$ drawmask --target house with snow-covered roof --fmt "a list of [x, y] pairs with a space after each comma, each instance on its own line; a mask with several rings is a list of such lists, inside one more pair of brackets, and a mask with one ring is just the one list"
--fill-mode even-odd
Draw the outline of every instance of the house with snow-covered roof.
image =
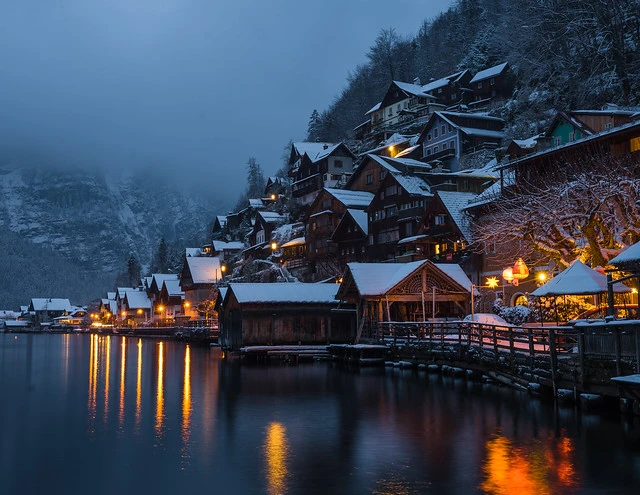
[[427, 259], [408, 263], [349, 263], [336, 297], [346, 304], [356, 305], [358, 311], [355, 315], [357, 328], [359, 329], [358, 337], [378, 328], [379, 322], [396, 321], [425, 321], [443, 317], [463, 317], [469, 312], [470, 304], [471, 282], [460, 266], [453, 264], [435, 264]]
[[373, 198], [373, 193], [343, 189], [324, 188], [318, 195], [307, 211], [303, 219], [306, 226], [305, 236], [308, 259], [315, 264], [316, 272], [322, 277], [338, 276], [342, 270], [336, 258], [336, 247], [331, 242], [331, 238], [340, 220], [348, 209], [366, 210]]
[[72, 311], [73, 307], [68, 299], [58, 298], [32, 298], [28, 307], [28, 311], [33, 316], [33, 325], [40, 325], [44, 323], [51, 323], [55, 317], [65, 315]]
[[152, 303], [145, 290], [133, 290], [126, 292], [121, 305], [120, 312], [120, 318], [123, 323], [128, 325], [141, 323], [150, 319], [152, 310]]
[[164, 321], [171, 324], [177, 318], [184, 317], [188, 307], [186, 307], [184, 302], [185, 294], [181, 287], [178, 279], [165, 279], [157, 298], [154, 302], [154, 313], [160, 321]]
[[326, 143], [296, 142], [292, 144], [289, 162], [289, 176], [292, 180], [291, 189], [292, 198], [302, 204], [310, 204], [315, 198], [320, 190], [325, 187], [333, 188], [345, 184], [352, 172], [355, 156], [344, 143]]
[[210, 304], [212, 306], [217, 292], [216, 287], [224, 278], [226, 268], [217, 257], [187, 257], [184, 262], [183, 269], [180, 276], [180, 286], [184, 294], [184, 301], [187, 303], [185, 312], [194, 319], [198, 319], [200, 309]]
[[377, 192], [381, 183], [388, 173], [421, 174], [428, 172], [433, 168], [430, 165], [414, 159], [402, 157], [388, 157], [370, 154], [365, 156], [362, 162], [355, 171], [345, 187], [345, 189], [367, 191], [373, 193]]
[[351, 209], [349, 208], [341, 218], [338, 223], [330, 239], [331, 243], [335, 244], [338, 258], [340, 264], [346, 266], [347, 262], [367, 261], [366, 247], [368, 240], [368, 215], [366, 210]]
[[338, 307], [339, 302], [335, 297], [340, 285], [334, 283], [324, 284], [300, 283], [230, 283], [227, 290], [219, 312], [220, 343], [224, 349], [237, 350], [245, 346], [272, 345], [286, 345], [343, 343], [351, 342], [355, 335], [355, 328], [344, 314], [331, 311]]
[[223, 239], [226, 232], [227, 222], [227, 215], [219, 215], [215, 218], [212, 230], [212, 239]]
[[433, 196], [430, 185], [421, 177], [417, 175], [395, 172], [386, 175], [367, 210], [369, 223], [367, 252], [369, 259], [379, 261], [391, 258], [395, 255], [397, 244], [399, 240], [416, 234], [420, 219]]
[[250, 246], [242, 251], [245, 260], [252, 258], [255, 259], [265, 259], [272, 254], [270, 245], [272, 233], [277, 227], [286, 223], [288, 218], [287, 216], [276, 212], [266, 211], [262, 211], [257, 214], [252, 231], [248, 234], [248, 239]]
[[468, 105], [471, 107], [483, 107], [492, 102], [502, 101], [507, 99], [512, 95], [515, 85], [515, 80], [508, 63], [505, 62], [480, 71], [469, 81], [469, 85], [473, 92], [473, 101]]
[[493, 150], [500, 145], [504, 137], [503, 131], [505, 124], [504, 120], [499, 118], [477, 113], [436, 112], [431, 117], [422, 131], [417, 143], [423, 147], [423, 161], [429, 164], [434, 168], [454, 172], [463, 169], [462, 162], [465, 157], [484, 150]]

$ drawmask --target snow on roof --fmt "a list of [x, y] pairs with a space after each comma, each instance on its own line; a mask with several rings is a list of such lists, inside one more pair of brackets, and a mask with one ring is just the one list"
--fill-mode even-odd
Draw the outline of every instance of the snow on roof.
[[423, 86], [394, 80], [393, 83], [397, 86], [403, 91], [412, 95], [422, 97], [434, 98], [432, 95], [426, 94]]
[[471, 242], [470, 222], [464, 210], [469, 204], [469, 202], [476, 198], [477, 194], [468, 192], [446, 191], [438, 191], [437, 193], [452, 219], [464, 237], [467, 242]]
[[431, 170], [432, 166], [426, 163], [413, 159], [396, 156], [392, 158], [388, 157], [385, 157], [386, 160], [393, 165], [396, 163], [404, 166], [410, 168], [417, 168], [427, 170]]
[[378, 102], [378, 103], [374, 105], [371, 109], [366, 112], [365, 115], [368, 115], [375, 111], [379, 110], [382, 102]]
[[422, 86], [422, 91], [426, 93], [427, 92], [432, 91], [441, 87], [448, 85], [451, 80], [456, 80], [466, 71], [461, 71], [430, 82]]
[[220, 261], [218, 257], [191, 257], [186, 259], [194, 284], [212, 284], [217, 282], [221, 278]]
[[179, 296], [184, 295], [184, 291], [180, 288], [179, 280], [175, 280], [171, 279], [172, 280], [166, 280], [163, 282], [163, 286], [166, 287], [167, 293], [171, 296]]
[[397, 154], [396, 154], [394, 158], [400, 158], [406, 156], [410, 154], [417, 149], [420, 148], [420, 145], [415, 145], [410, 147], [403, 150]]
[[408, 193], [412, 195], [429, 196], [433, 195], [431, 191], [430, 187], [426, 181], [419, 177], [412, 175], [397, 173], [392, 175], [397, 181]]
[[185, 251], [186, 257], [197, 257], [202, 256], [203, 252], [201, 248], [185, 248]]
[[417, 262], [403, 263], [347, 263], [354, 281], [361, 296], [376, 296], [385, 294], [411, 273], [421, 267], [427, 260], [415, 261]]
[[428, 237], [427, 235], [423, 234], [421, 235], [417, 235], [404, 238], [399, 240], [397, 244], [399, 245], [413, 242], [417, 240], [423, 239]]
[[484, 80], [493, 77], [502, 73], [508, 64], [507, 62], [503, 63], [487, 69], [485, 69], [479, 72], [471, 79], [470, 84]]
[[524, 140], [519, 140], [513, 139], [513, 142], [521, 148], [525, 149], [529, 149], [534, 148], [537, 144], [538, 140], [541, 136], [539, 134]]
[[[179, 280], [179, 275], [177, 274], [163, 274], [157, 273], [159, 274], [152, 274], [152, 279], [154, 279], [158, 290], [161, 290], [164, 281], [169, 280]], [[148, 286], [151, 287], [151, 285]]]
[[152, 283], [153, 277], [151, 276], [146, 276], [148, 277], [143, 277], [141, 281], [144, 288], [150, 288]]
[[368, 217], [366, 211], [362, 210], [352, 209], [347, 209], [348, 214], [351, 216], [361, 229], [365, 235], [368, 235]]
[[632, 245], [627, 248], [618, 255], [609, 261], [608, 265], [609, 264], [616, 266], [621, 265], [619, 266], [635, 264], [640, 264], [640, 242], [637, 243]]
[[221, 227], [225, 227], [227, 222], [227, 216], [223, 215], [219, 215], [215, 217], [219, 223]]
[[[485, 113], [476, 112], [474, 113], [467, 113], [448, 111], [438, 111], [434, 113], [436, 113], [442, 117], [447, 118], [447, 117], [462, 118], [471, 118], [475, 120], [480, 120], [498, 122], [504, 123], [504, 119], [497, 117], [490, 116]], [[451, 122], [454, 124], [456, 122]]]
[[339, 284], [289, 283], [230, 283], [228, 296], [232, 291], [239, 303], [293, 303], [304, 304], [308, 303], [317, 304], [339, 304], [335, 297], [339, 288]]
[[264, 204], [262, 200], [258, 198], [252, 198], [248, 199], [249, 206], [258, 209], [264, 208]]
[[213, 250], [217, 252], [227, 250], [242, 250], [244, 247], [244, 243], [237, 241], [231, 242], [227, 242], [216, 240], [212, 241], [213, 246]]
[[139, 290], [137, 288], [125, 287], [117, 287], [117, 296], [122, 299], [123, 298], [125, 297], [126, 293], [131, 291], [135, 291]]
[[281, 246], [281, 248], [297, 246], [306, 244], [305, 243], [305, 237], [298, 237], [287, 242]]
[[504, 138], [504, 133], [500, 131], [491, 130], [479, 128], [459, 127], [460, 130], [469, 136], [474, 136], [487, 137], [491, 138], [500, 139]]
[[374, 196], [372, 193], [363, 191], [355, 191], [344, 189], [325, 188], [326, 191], [347, 207], [358, 207], [365, 208], [369, 206]]
[[266, 211], [262, 211], [258, 213], [262, 218], [263, 218], [266, 223], [277, 223], [286, 221], [287, 217], [276, 212]]
[[327, 150], [333, 149], [339, 145], [335, 143], [321, 142], [294, 142], [293, 146], [297, 154], [301, 156], [305, 154], [313, 161], [316, 161], [317, 157], [322, 154], [326, 154]]
[[151, 301], [147, 296], [146, 292], [142, 291], [130, 291], [126, 293], [125, 298], [126, 304], [129, 309], [151, 309]]
[[[605, 275], [590, 268], [577, 259], [571, 266], [531, 293], [532, 296], [539, 297], [543, 297], [565, 295], [585, 295], [598, 294], [607, 292], [607, 279]], [[619, 293], [630, 292], [630, 289], [622, 284], [613, 284], [614, 291]]]
[[[501, 197], [502, 191], [502, 187], [500, 181], [497, 181], [469, 202], [468, 207], [474, 207], [490, 203]], [[511, 186], [515, 184], [515, 173], [512, 171], [508, 171], [503, 174], [503, 181], [505, 187]]]
[[115, 300], [116, 296], [116, 292], [107, 292], [107, 298], [111, 300]]
[[460, 266], [461, 265], [450, 263], [439, 263], [434, 265], [457, 283], [463, 287], [471, 293], [472, 283]]

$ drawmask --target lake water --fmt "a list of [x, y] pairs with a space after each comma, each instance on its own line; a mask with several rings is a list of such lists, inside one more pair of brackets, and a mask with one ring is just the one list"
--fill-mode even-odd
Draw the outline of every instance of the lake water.
[[125, 494], [129, 493], [340, 494], [465, 494], [640, 493], [640, 418], [583, 414], [571, 408], [558, 408], [512, 390], [416, 372], [387, 369], [346, 370], [329, 363], [266, 367], [244, 366], [223, 358], [221, 351], [174, 342], [90, 335], [4, 335], [0, 336], [0, 494]]

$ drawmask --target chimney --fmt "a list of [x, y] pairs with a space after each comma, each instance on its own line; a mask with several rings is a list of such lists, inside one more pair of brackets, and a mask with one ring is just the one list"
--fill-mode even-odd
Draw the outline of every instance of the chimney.
[[325, 150], [328, 149], [328, 144], [325, 143], [323, 146], [324, 151]]
[[413, 81], [413, 84], [417, 85], [421, 85], [421, 82], [420, 77], [416, 77]]

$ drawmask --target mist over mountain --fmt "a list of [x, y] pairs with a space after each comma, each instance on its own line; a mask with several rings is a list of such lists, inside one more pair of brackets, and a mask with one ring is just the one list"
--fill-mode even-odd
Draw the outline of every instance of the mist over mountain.
[[207, 195], [196, 195], [172, 181], [171, 175], [147, 170], [132, 172], [121, 171], [109, 173], [77, 167], [26, 165], [13, 162], [0, 164], [0, 245], [6, 255], [0, 258], [0, 273], [3, 283], [0, 289], [0, 307], [14, 308], [28, 303], [30, 297], [71, 297], [74, 302], [81, 303], [101, 295], [112, 287], [117, 271], [124, 271], [128, 257], [133, 254], [142, 265], [148, 267], [161, 238], [180, 248], [190, 245], [199, 246], [207, 240], [207, 231], [212, 219], [226, 208]]

